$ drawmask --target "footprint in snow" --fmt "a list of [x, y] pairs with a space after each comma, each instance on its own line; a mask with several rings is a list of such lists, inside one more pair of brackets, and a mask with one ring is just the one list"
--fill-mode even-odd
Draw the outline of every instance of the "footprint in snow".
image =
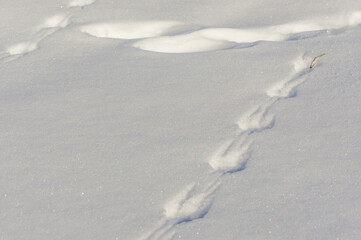
[[305, 81], [302, 77], [306, 74], [313, 70], [309, 68], [312, 58], [303, 56], [300, 57], [293, 61], [294, 69], [294, 73], [293, 71], [290, 77], [289, 77], [285, 80], [280, 81], [276, 83], [266, 91], [266, 93], [269, 97], [276, 98], [276, 100], [294, 97], [297, 95], [297, 90], [296, 88]]
[[164, 219], [160, 221], [154, 229], [150, 231], [139, 239], [146, 240], [169, 239], [176, 234], [172, 229], [175, 225], [190, 221], [204, 217], [208, 212], [213, 202], [215, 191], [219, 188], [220, 184], [218, 179], [204, 187], [194, 184], [190, 184], [183, 189], [179, 192], [170, 200], [164, 205]]
[[164, 215], [166, 219], [175, 221], [177, 224], [180, 223], [185, 222], [204, 217], [207, 213], [213, 201], [213, 197], [215, 192], [219, 186], [218, 180], [217, 180], [208, 186], [203, 189], [197, 189], [195, 184], [191, 184], [186, 187], [175, 196], [170, 201], [165, 204], [164, 209]]
[[7, 47], [4, 51], [0, 53], [0, 59], [4, 59], [7, 62], [15, 60], [28, 54], [38, 49], [41, 41], [53, 34], [59, 30], [68, 26], [71, 22], [71, 16], [68, 14], [57, 14], [46, 19], [45, 19], [44, 23], [37, 27], [37, 32], [31, 40], [18, 43]]
[[269, 114], [269, 110], [272, 105], [273, 105], [275, 101], [271, 101], [271, 102], [265, 104], [254, 108], [248, 112], [242, 115], [238, 121], [237, 122], [238, 127], [244, 132], [247, 132], [251, 133], [255, 132], [259, 132], [265, 129], [269, 129], [273, 127], [275, 122], [275, 115], [271, 114]]
[[43, 29], [54, 28], [63, 28], [67, 26], [71, 23], [71, 15], [67, 14], [57, 14], [52, 16], [51, 16], [46, 19], [45, 19], [44, 23], [39, 26], [38, 29], [39, 31]]
[[232, 173], [246, 169], [246, 165], [251, 155], [251, 148], [253, 141], [249, 139], [249, 134], [243, 134], [234, 140], [228, 141], [221, 146], [210, 158], [208, 163], [215, 171], [219, 171], [223, 173]]

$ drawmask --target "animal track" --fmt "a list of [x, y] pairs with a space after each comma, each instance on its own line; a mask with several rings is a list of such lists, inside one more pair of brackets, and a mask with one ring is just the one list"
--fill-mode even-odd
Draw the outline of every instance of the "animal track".
[[[43, 23], [36, 28], [36, 33], [31, 40], [18, 43], [8, 46], [7, 48], [0, 52], [0, 58], [7, 62], [13, 61], [22, 57], [38, 49], [41, 42], [46, 38], [50, 36], [59, 30], [68, 26], [71, 22], [71, 16], [69, 12], [63, 13], [56, 14], [45, 19]], [[97, 0], [73, 0], [68, 4], [68, 8], [77, 7], [83, 7], [94, 3]]]
[[175, 235], [175, 232], [171, 230], [175, 225], [194, 220], [200, 218], [204, 217], [208, 212], [212, 204], [216, 190], [219, 188], [219, 182], [217, 178], [215, 181], [204, 187], [198, 186], [194, 183], [187, 186], [177, 194], [169, 201], [164, 205], [164, 219], [161, 220], [154, 229], [149, 232], [139, 239], [146, 240], [169, 239]]
[[57, 31], [68, 26], [71, 22], [71, 16], [68, 14], [57, 14], [46, 19], [43, 24], [42, 24], [37, 28], [37, 32], [32, 40], [19, 43], [10, 46], [4, 51], [0, 53], [0, 58], [5, 59], [5, 61], [12, 61], [24, 56], [29, 53], [34, 51], [39, 48], [39, 45], [41, 41], [53, 34]]
[[305, 81], [300, 77], [313, 70], [308, 67], [310, 62], [311, 62], [312, 58], [311, 58], [303, 56], [298, 58], [294, 61], [294, 71], [291, 75], [290, 77], [285, 80], [278, 82], [266, 91], [266, 94], [270, 97], [274, 97], [277, 99], [288, 98], [296, 96], [297, 94], [296, 88]]
[[209, 161], [209, 165], [216, 171], [220, 171], [226, 173], [231, 173], [245, 169], [248, 161], [251, 155], [251, 148], [253, 141], [248, 138], [248, 134], [244, 134], [234, 140], [228, 141], [221, 146], [211, 157]]
[[57, 14], [48, 18], [47, 18], [43, 24], [39, 26], [39, 30], [49, 28], [63, 28], [67, 26], [71, 23], [71, 16], [68, 14]]
[[275, 116], [272, 114], [268, 113], [270, 108], [274, 102], [274, 101], [271, 102], [261, 106], [258, 106], [253, 109], [247, 113], [241, 116], [239, 120], [238, 119], [237, 124], [242, 131], [254, 132], [255, 131], [259, 132], [265, 129], [272, 128], [274, 124], [275, 120]]
[[224, 173], [231, 173], [244, 170], [251, 155], [251, 148], [253, 141], [250, 137], [254, 134], [273, 127], [275, 122], [275, 115], [269, 113], [272, 106], [280, 99], [289, 97], [296, 94], [296, 87], [304, 81], [301, 77], [310, 71], [308, 65], [311, 59], [304, 56], [297, 58], [294, 62], [294, 71], [288, 80], [279, 82], [267, 91], [267, 95], [270, 97], [267, 102], [262, 105], [256, 107], [241, 116], [237, 123], [242, 133], [235, 138], [225, 143], [211, 156], [208, 162], [211, 167], [216, 171], [220, 171]]
[[215, 182], [210, 185], [200, 191], [200, 192], [196, 191], [196, 184], [190, 184], [184, 189], [180, 192], [171, 200], [164, 206], [164, 214], [167, 219], [174, 220], [178, 223], [189, 221], [202, 217], [206, 215], [211, 205], [213, 200], [213, 196], [218, 187], [218, 182]]
[[13, 55], [22, 55], [28, 53], [37, 49], [38, 47], [38, 41], [31, 41], [27, 42], [24, 42], [13, 45], [7, 48], [6, 53], [4, 54]]

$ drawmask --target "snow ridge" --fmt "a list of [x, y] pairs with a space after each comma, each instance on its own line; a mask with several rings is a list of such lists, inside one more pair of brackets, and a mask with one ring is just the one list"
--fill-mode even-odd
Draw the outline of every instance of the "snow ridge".
[[201, 52], [219, 50], [223, 50], [235, 47], [241, 47], [241, 43], [251, 43], [255, 44], [261, 41], [285, 41], [290, 39], [294, 39], [300, 34], [308, 32], [325, 32], [332, 33], [330, 30], [340, 29], [355, 26], [361, 23], [361, 12], [354, 12], [345, 16], [334, 16], [325, 20], [321, 18], [312, 20], [306, 20], [261, 28], [247, 29], [225, 28], [207, 28], [189, 33], [172, 36], [164, 36], [136, 41], [132, 46], [143, 50], [167, 53], [178, 53]]
[[203, 52], [228, 49], [236, 47], [249, 47], [263, 41], [282, 41], [298, 39], [304, 34], [303, 38], [317, 36], [318, 34], [310, 36], [306, 34], [308, 32], [333, 34], [337, 30], [341, 30], [361, 24], [361, 12], [357, 11], [349, 14], [333, 16], [325, 18], [320, 17], [312, 20], [305, 20], [272, 26], [251, 29], [227, 28], [197, 27], [197, 30], [190, 26], [176, 22], [154, 21], [130, 22], [99, 23], [81, 26], [80, 31], [99, 38], [132, 39], [139, 39], [130, 46], [148, 51], [167, 53], [182, 53]]

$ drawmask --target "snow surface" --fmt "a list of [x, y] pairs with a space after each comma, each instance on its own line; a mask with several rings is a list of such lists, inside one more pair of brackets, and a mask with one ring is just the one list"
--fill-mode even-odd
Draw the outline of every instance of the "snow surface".
[[[0, 12], [0, 62], [1, 66], [0, 99], [0, 149], [0, 239], [144, 239], [208, 239], [361, 239], [361, 54], [361, 2], [356, 0], [314, 1], [264, 1], [207, 0], [189, 1], [38, 0], [28, 1], [2, 1]], [[309, 68], [313, 58], [324, 53], [315, 67]]]

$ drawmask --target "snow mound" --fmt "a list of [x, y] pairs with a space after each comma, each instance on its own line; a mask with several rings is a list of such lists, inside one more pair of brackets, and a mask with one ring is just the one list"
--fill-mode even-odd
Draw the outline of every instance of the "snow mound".
[[68, 4], [68, 8], [77, 7], [82, 7], [90, 5], [96, 2], [96, 0], [73, 0]]
[[127, 39], [135, 39], [153, 37], [158, 36], [175, 31], [181, 27], [181, 25], [179, 22], [171, 21], [149, 21], [147, 22], [118, 22], [98, 23], [86, 25], [81, 27], [80, 30], [81, 32], [86, 33], [95, 37], [104, 38]]
[[149, 51], [168, 53], [178, 53], [201, 52], [227, 49], [236, 45], [236, 43], [255, 43], [261, 41], [284, 41], [292, 38], [293, 34], [303, 34], [307, 32], [337, 29], [341, 29], [347, 27], [356, 25], [361, 23], [361, 16], [360, 12], [354, 12], [347, 15], [335, 16], [328, 17], [326, 21], [322, 18], [311, 20], [305, 20], [278, 25], [260, 28], [246, 29], [220, 28], [209, 28], [203, 29], [189, 33], [173, 36], [163, 36], [155, 38], [142, 40], [133, 44], [134, 47]]
[[190, 34], [175, 36], [162, 37], [142, 40], [135, 43], [132, 46], [140, 49], [149, 51], [167, 53], [180, 53], [203, 52], [212, 51], [224, 49], [229, 48], [235, 46], [235, 44], [230, 42], [225, 41], [221, 41], [213, 39], [205, 38], [196, 34], [192, 33]]

